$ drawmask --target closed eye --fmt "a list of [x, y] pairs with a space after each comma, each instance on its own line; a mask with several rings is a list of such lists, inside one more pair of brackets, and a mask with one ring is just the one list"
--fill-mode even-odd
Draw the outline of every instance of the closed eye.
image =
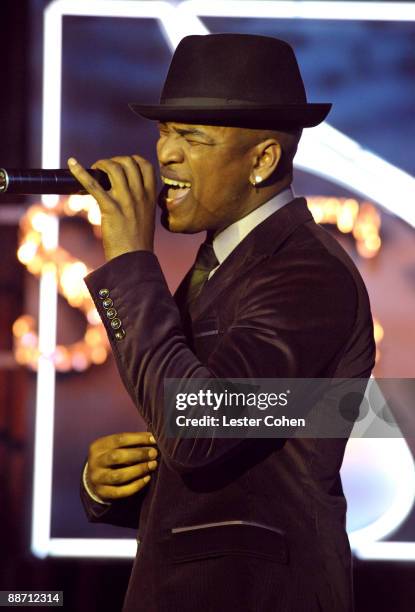
[[208, 144], [206, 143], [194, 140], [189, 138], [185, 138], [186, 142], [187, 142], [193, 145], [199, 145]]
[[208, 142], [196, 140], [192, 139], [194, 138], [185, 137], [185, 141], [193, 146], [197, 145], [212, 146], [215, 144], [212, 142]]
[[[185, 139], [185, 141], [193, 146], [196, 145], [211, 145], [215, 144], [213, 140], [206, 134], [202, 131], [196, 128], [187, 129], [176, 127], [172, 127], [170, 128], [164, 124], [160, 123], [158, 125], [160, 137], [167, 137], [173, 132]], [[197, 138], [201, 138], [198, 140]]]

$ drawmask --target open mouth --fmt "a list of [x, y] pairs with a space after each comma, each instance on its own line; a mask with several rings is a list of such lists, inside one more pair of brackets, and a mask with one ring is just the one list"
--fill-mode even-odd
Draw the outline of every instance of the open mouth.
[[191, 183], [187, 181], [178, 181], [162, 176], [161, 177], [162, 182], [166, 185], [167, 189], [166, 197], [165, 198], [166, 204], [176, 204], [180, 202], [187, 196], [190, 191], [191, 187]]

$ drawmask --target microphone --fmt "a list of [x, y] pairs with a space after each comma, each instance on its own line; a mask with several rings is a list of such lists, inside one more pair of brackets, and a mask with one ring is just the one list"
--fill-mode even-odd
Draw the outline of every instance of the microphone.
[[[63, 169], [8, 169], [0, 168], [0, 195], [4, 193], [29, 195], [36, 194], [52, 194], [65, 195], [74, 194], [83, 195], [87, 194], [83, 186], [75, 178], [69, 170]], [[94, 179], [100, 184], [103, 189], [107, 190], [111, 189], [111, 184], [108, 175], [101, 170], [87, 169]]]

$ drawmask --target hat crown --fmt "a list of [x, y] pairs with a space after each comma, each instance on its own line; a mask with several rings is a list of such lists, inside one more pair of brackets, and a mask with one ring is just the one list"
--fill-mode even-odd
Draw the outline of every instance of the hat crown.
[[332, 105], [328, 103], [308, 103], [303, 82], [293, 49], [285, 41], [271, 37], [247, 34], [224, 33], [185, 37], [179, 44], [173, 56], [162, 92], [159, 104], [130, 103], [131, 109], [140, 116], [155, 120], [230, 126], [246, 128], [270, 128], [277, 129], [297, 127], [314, 127], [325, 119]]
[[164, 103], [177, 98], [238, 100], [259, 104], [303, 104], [307, 102], [304, 85], [293, 50], [287, 42], [267, 36], [223, 33], [204, 36], [191, 35], [181, 40], [173, 56], [159, 102]]

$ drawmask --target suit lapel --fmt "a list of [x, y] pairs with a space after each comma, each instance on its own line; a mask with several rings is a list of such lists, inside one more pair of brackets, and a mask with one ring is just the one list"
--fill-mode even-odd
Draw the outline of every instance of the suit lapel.
[[188, 271], [180, 283], [175, 292], [173, 297], [181, 313], [185, 307], [186, 299], [187, 292], [192, 272], [193, 266]]
[[[200, 318], [212, 305], [222, 292], [239, 277], [246, 274], [261, 261], [266, 259], [278, 250], [287, 237], [301, 224], [313, 219], [304, 198], [297, 198], [274, 213], [253, 229], [238, 245], [225, 260], [211, 278], [207, 281], [199, 295], [192, 305], [191, 316], [193, 320]], [[189, 270], [174, 295], [176, 302], [183, 316], [184, 301], [192, 270]]]

